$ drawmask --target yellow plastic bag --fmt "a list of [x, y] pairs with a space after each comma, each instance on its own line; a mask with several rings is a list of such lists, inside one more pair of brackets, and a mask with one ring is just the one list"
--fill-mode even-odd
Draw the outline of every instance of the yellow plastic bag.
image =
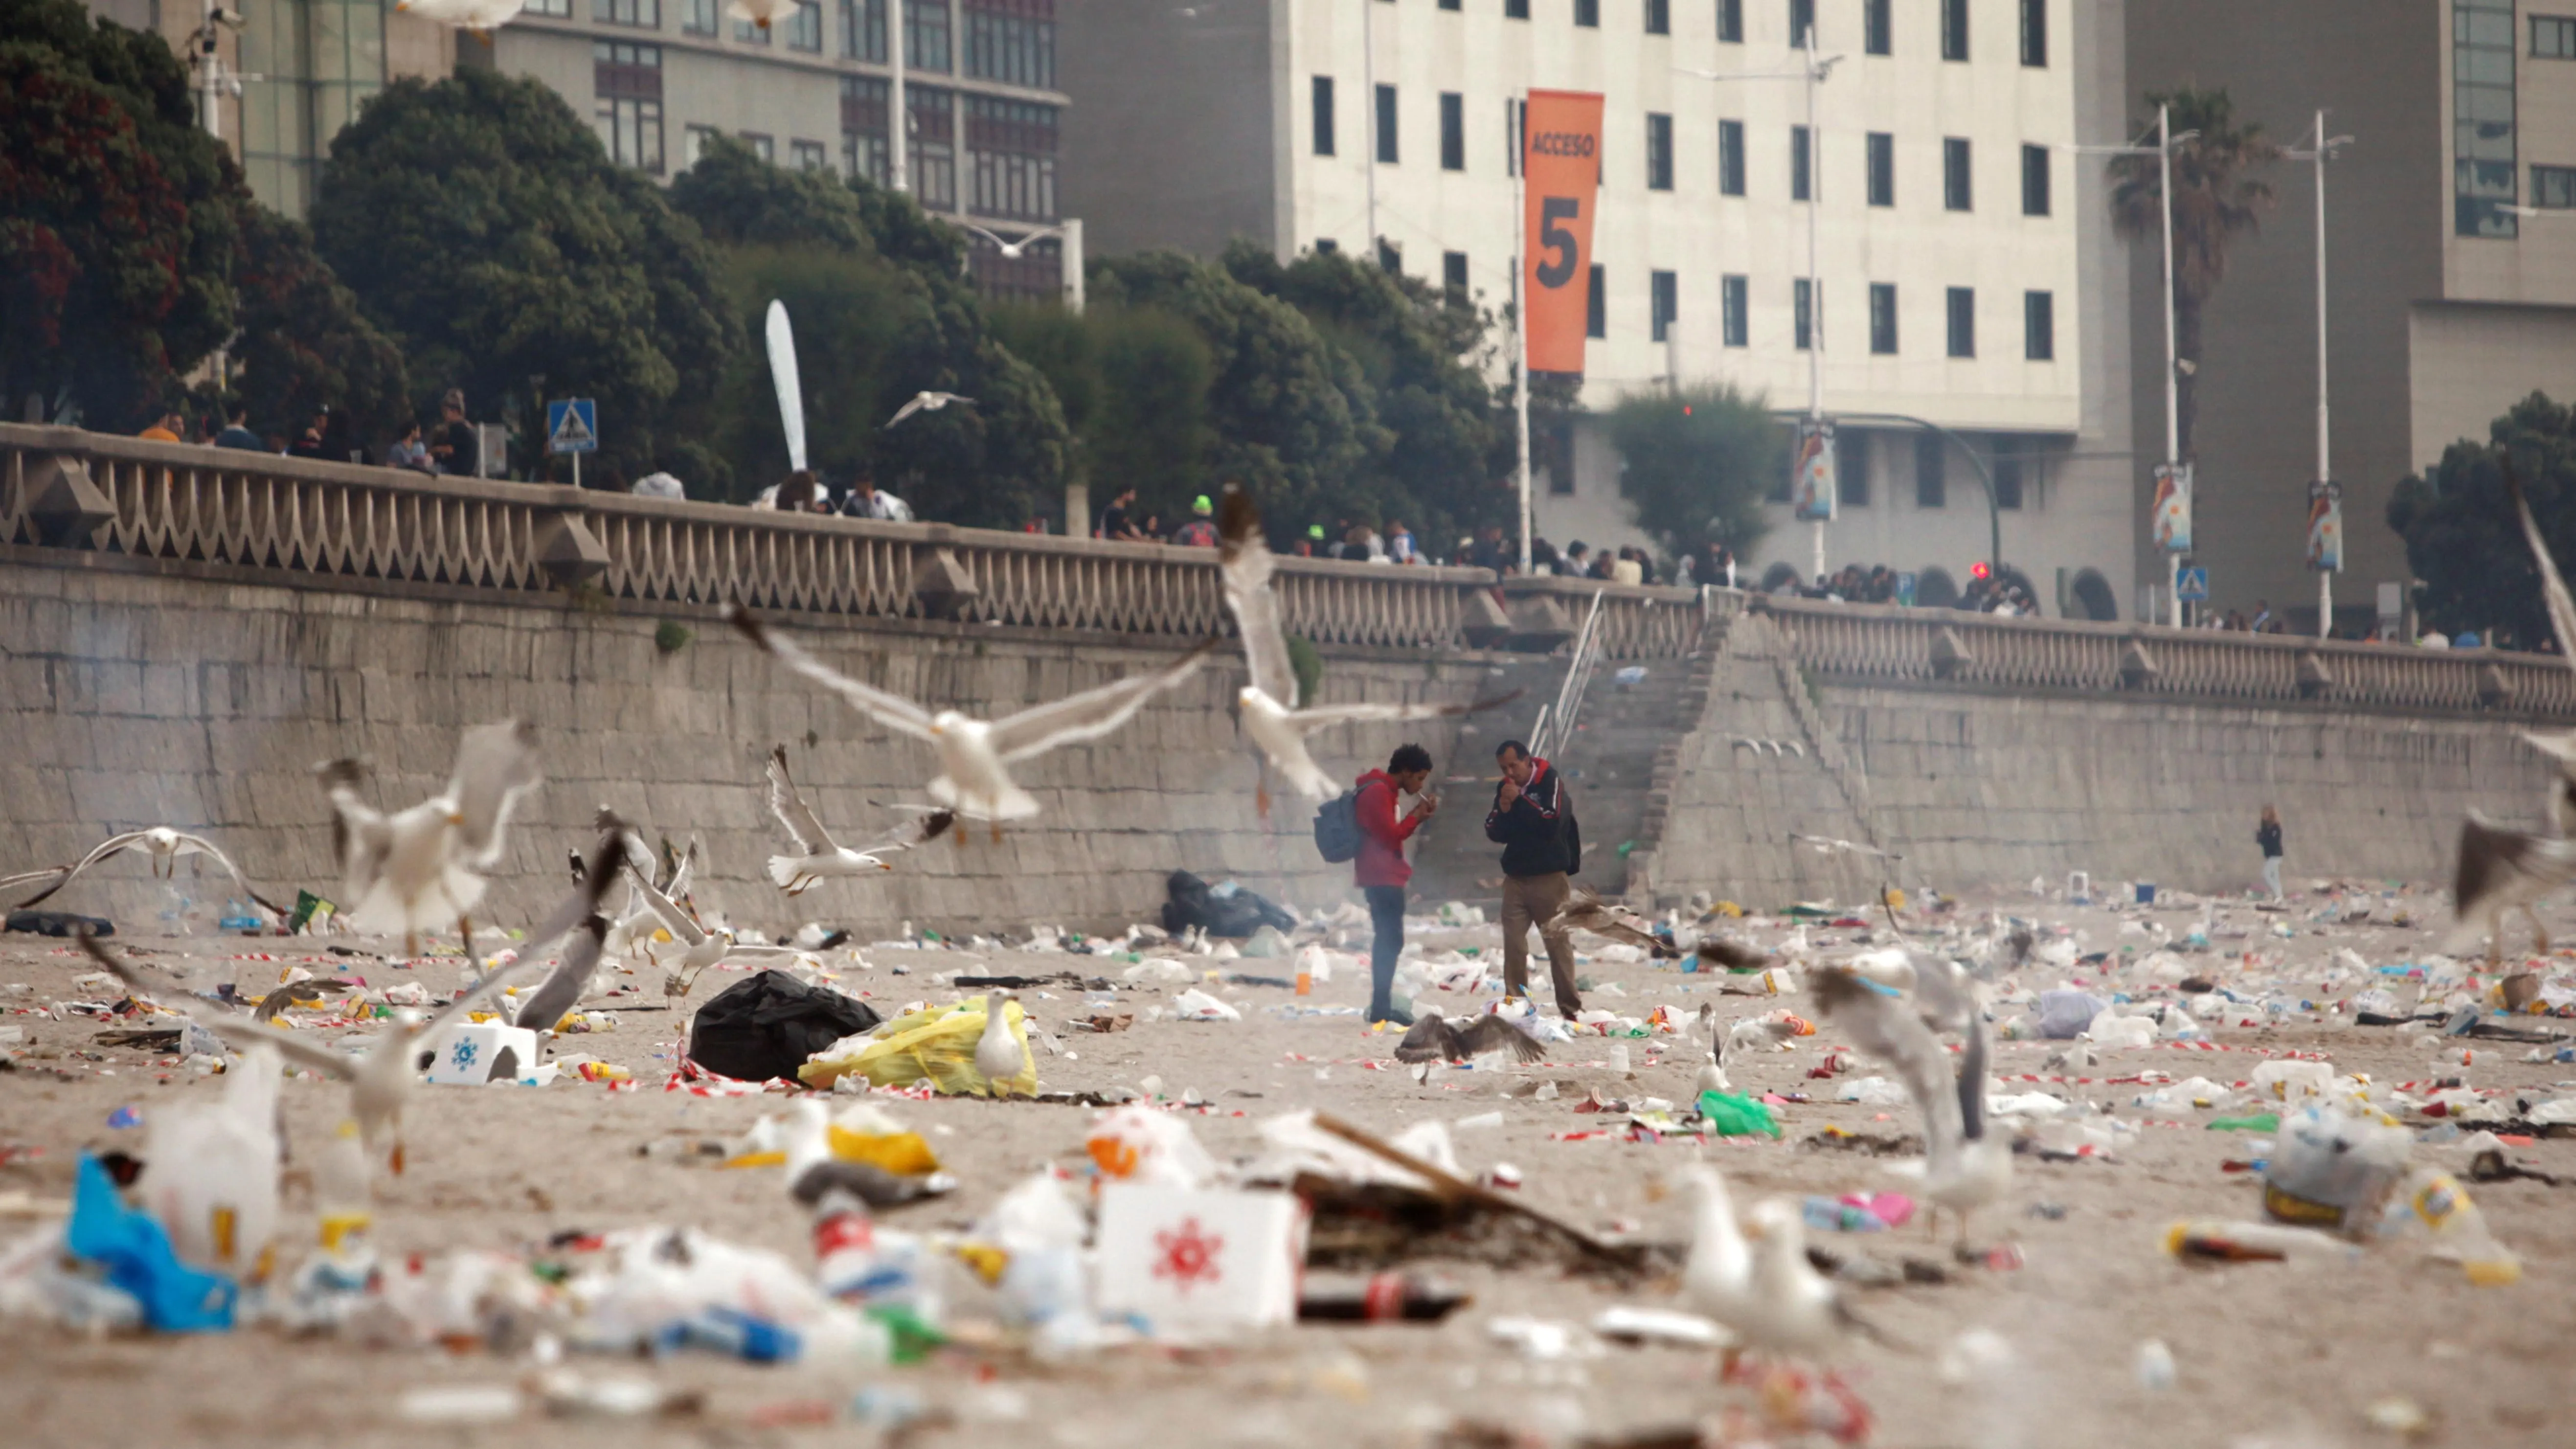
[[974, 1055], [988, 1019], [981, 998], [968, 1002], [911, 1013], [882, 1025], [868, 1045], [845, 1057], [816, 1057], [799, 1069], [799, 1077], [807, 1086], [828, 1089], [843, 1075], [858, 1073], [877, 1086], [905, 1085], [926, 1079], [939, 1093], [951, 1095], [1034, 1095], [1038, 1087], [1034, 1061], [1028, 1052], [1024, 1015], [1018, 1001], [1005, 1002], [1006, 1023], [1021, 1050], [1022, 1072], [998, 1082], [989, 1081], [974, 1065]]

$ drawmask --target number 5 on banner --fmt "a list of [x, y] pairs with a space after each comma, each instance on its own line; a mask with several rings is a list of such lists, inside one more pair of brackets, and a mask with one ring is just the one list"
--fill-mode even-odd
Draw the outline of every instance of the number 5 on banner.
[[1599, 153], [1603, 98], [1598, 94], [1532, 90], [1527, 96], [1523, 129], [1526, 197], [1523, 294], [1527, 299], [1527, 366], [1532, 372], [1579, 373], [1583, 372], [1595, 208], [1587, 203], [1599, 188]]

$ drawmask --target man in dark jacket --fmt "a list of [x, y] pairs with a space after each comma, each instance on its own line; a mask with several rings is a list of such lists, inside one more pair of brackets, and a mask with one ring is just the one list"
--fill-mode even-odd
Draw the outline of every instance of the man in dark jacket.
[[1515, 997], [1527, 996], [1527, 934], [1537, 924], [1550, 958], [1556, 1003], [1562, 1015], [1570, 1020], [1582, 1009], [1576, 982], [1570, 929], [1554, 920], [1570, 895], [1570, 875], [1580, 870], [1581, 836], [1570, 796], [1546, 759], [1532, 757], [1523, 742], [1510, 739], [1497, 748], [1497, 756], [1503, 775], [1485, 825], [1488, 839], [1504, 845], [1501, 916], [1506, 994]]
[[[1404, 843], [1437, 809], [1437, 799], [1425, 791], [1433, 763], [1426, 749], [1416, 743], [1397, 747], [1384, 770], [1372, 770], [1359, 779], [1354, 806], [1362, 842], [1354, 863], [1354, 879], [1368, 903], [1373, 929], [1371, 956], [1372, 990], [1366, 1022], [1411, 1026], [1412, 1016], [1391, 1005], [1391, 985], [1404, 938], [1404, 908], [1411, 867], [1404, 857]], [[1415, 804], [1399, 818], [1397, 808], [1399, 792], [1414, 794]]]

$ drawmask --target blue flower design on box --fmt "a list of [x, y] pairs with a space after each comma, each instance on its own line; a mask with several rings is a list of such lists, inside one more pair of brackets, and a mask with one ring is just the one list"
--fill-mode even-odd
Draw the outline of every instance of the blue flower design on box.
[[451, 1054], [451, 1066], [460, 1071], [470, 1068], [478, 1052], [477, 1044], [469, 1039], [461, 1039], [454, 1043]]

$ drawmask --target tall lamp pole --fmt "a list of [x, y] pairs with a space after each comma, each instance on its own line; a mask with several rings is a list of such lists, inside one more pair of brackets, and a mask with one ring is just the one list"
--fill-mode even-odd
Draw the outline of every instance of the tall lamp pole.
[[[1764, 80], [1799, 80], [1805, 87], [1807, 195], [1807, 256], [1809, 383], [1807, 418], [1811, 424], [1820, 424], [1824, 414], [1821, 364], [1824, 341], [1819, 263], [1819, 222], [1822, 176], [1821, 139], [1817, 114], [1817, 89], [1842, 57], [1818, 57], [1815, 24], [1809, 24], [1804, 37], [1803, 64], [1794, 70], [1767, 72], [1716, 72], [1687, 67], [1674, 67], [1676, 72], [1718, 82]], [[1812, 524], [1812, 573], [1820, 579], [1825, 571], [1825, 522], [1820, 518]]]
[[[2342, 146], [2352, 143], [2352, 136], [2327, 136], [2325, 109], [2316, 111], [2313, 148], [2287, 150], [2288, 157], [2312, 161], [2315, 167], [2316, 301], [2317, 343], [2317, 479], [2321, 486], [2331, 484], [2328, 358], [2325, 165]], [[2332, 568], [2318, 568], [2319, 603], [2318, 638], [2331, 636], [2333, 611]]]
[[887, 17], [891, 72], [890, 101], [891, 161], [890, 172], [891, 189], [900, 193], [910, 190], [908, 158], [909, 132], [906, 41], [908, 0], [877, 0], [889, 12]]

